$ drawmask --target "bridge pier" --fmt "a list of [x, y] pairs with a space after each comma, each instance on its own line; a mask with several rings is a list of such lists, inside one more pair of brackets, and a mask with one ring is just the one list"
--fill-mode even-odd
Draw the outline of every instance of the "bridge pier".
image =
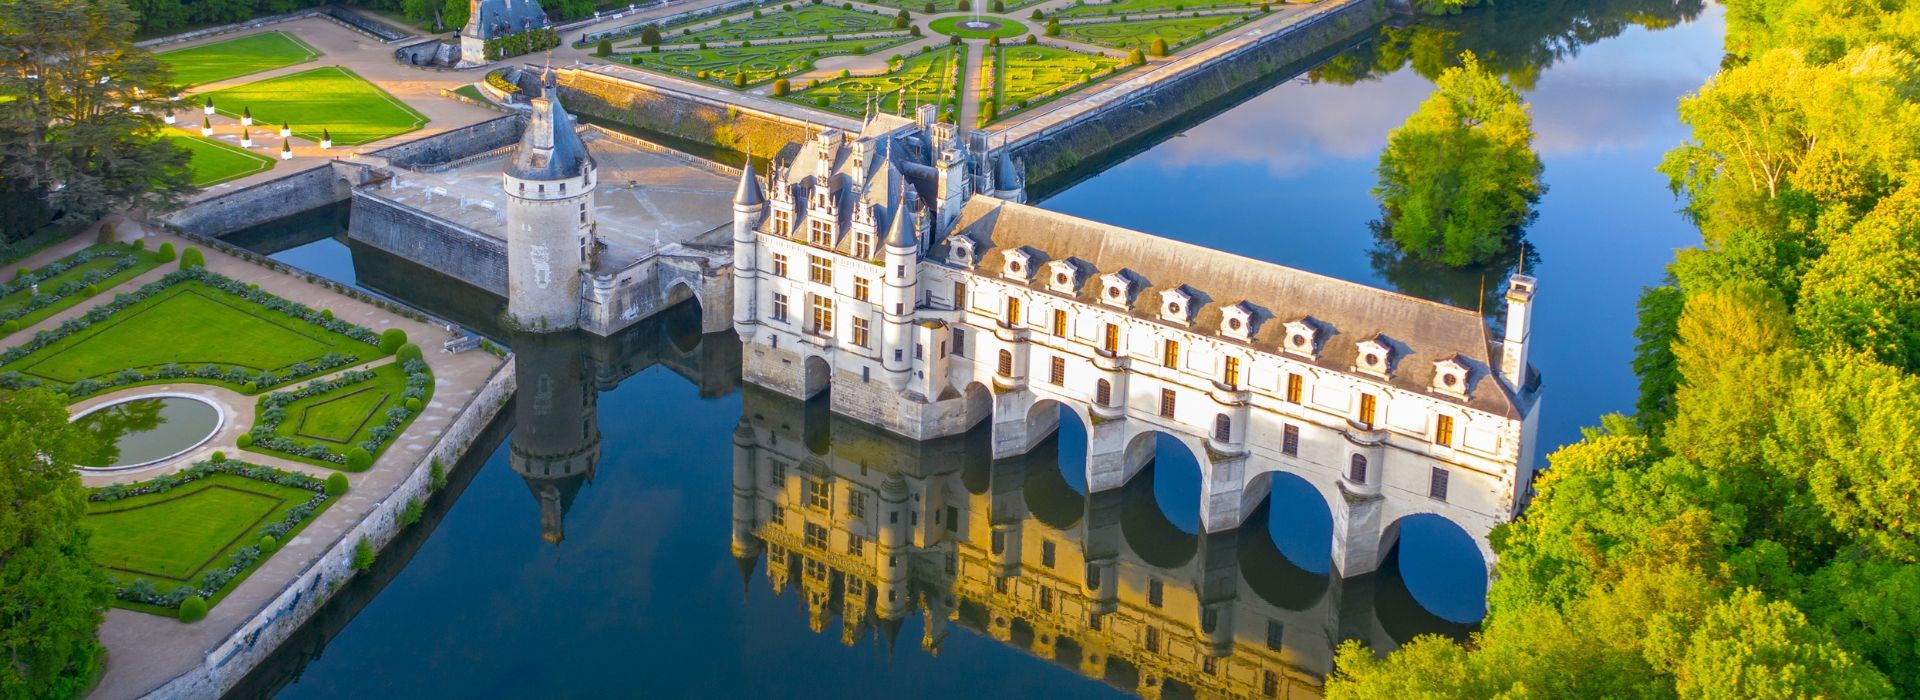
[[1097, 415], [1089, 429], [1089, 443], [1087, 447], [1086, 479], [1090, 493], [1119, 489], [1154, 458], [1154, 446], [1151, 440], [1131, 441], [1127, 431], [1128, 422], [1125, 418], [1101, 420]]
[[1247, 454], [1221, 455], [1209, 449], [1201, 456], [1208, 461], [1203, 468], [1203, 493], [1200, 513], [1204, 530], [1209, 533], [1224, 532], [1238, 527], [1244, 518], [1243, 508], [1245, 476], [1248, 459]]
[[1344, 481], [1338, 484], [1342, 497], [1339, 502], [1330, 504], [1333, 518], [1332, 565], [1341, 577], [1348, 578], [1374, 572], [1381, 562], [1382, 552], [1381, 543], [1385, 497], [1378, 494], [1367, 494], [1354, 491]]
[[1098, 616], [1117, 611], [1118, 571], [1121, 535], [1121, 494], [1116, 488], [1101, 492], [1090, 492], [1086, 505], [1084, 554], [1087, 570], [1083, 583], [1083, 590], [1092, 602], [1090, 614]]

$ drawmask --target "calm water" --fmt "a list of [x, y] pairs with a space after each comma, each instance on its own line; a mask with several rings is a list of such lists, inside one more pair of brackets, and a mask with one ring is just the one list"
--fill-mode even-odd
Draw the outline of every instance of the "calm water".
[[[1197, 536], [1195, 467], [1169, 455], [1122, 490], [1089, 496], [1077, 470], [1085, 431], [1067, 420], [1054, 444], [1019, 460], [988, 461], [982, 433], [915, 444], [739, 384], [739, 343], [729, 334], [700, 337], [695, 309], [682, 308], [618, 338], [514, 338], [524, 389], [482, 449], [460, 466], [426, 517], [238, 691], [241, 696], [716, 696], [837, 697], [879, 690], [933, 697], [1115, 696], [1142, 690], [1168, 695], [1310, 691], [1338, 639], [1359, 638], [1384, 649], [1421, 632], [1463, 635], [1483, 612], [1484, 570], [1465, 535], [1445, 524], [1408, 523], [1397, 559], [1376, 575], [1341, 581], [1328, 576], [1329, 517], [1315, 494], [1281, 488], [1237, 533]], [[1605, 412], [1630, 410], [1633, 304], [1642, 286], [1658, 282], [1673, 249], [1696, 240], [1652, 166], [1685, 135], [1673, 118], [1674, 101], [1714, 72], [1722, 27], [1718, 8], [1622, 1], [1507, 7], [1453, 23], [1387, 30], [1305, 78], [1269, 88], [1051, 196], [1045, 207], [1466, 305], [1497, 294], [1505, 269], [1445, 274], [1403, 265], [1373, 249], [1372, 165], [1389, 132], [1428, 92], [1443, 56], [1471, 47], [1511, 74], [1532, 103], [1550, 190], [1528, 235], [1540, 284], [1535, 359], [1550, 383], [1540, 436], [1544, 454]], [[499, 304], [406, 263], [338, 243], [336, 211], [257, 233], [244, 242], [282, 260], [412, 302], [484, 330]], [[772, 482], [801, 485], [826, 473], [854, 488], [912, 493], [911, 541], [925, 546], [884, 577], [873, 532], [857, 522], [808, 531], [791, 516], [772, 523]], [[822, 558], [796, 555], [823, 536], [839, 551], [857, 534], [863, 554]], [[1101, 629], [1088, 629], [1088, 611], [1103, 611]]]
[[76, 426], [97, 436], [100, 450], [80, 461], [83, 465], [95, 467], [115, 467], [136, 465], [168, 457], [193, 447], [212, 434], [219, 424], [219, 413], [212, 405], [200, 400], [174, 396], [135, 399], [107, 406], [74, 420]]

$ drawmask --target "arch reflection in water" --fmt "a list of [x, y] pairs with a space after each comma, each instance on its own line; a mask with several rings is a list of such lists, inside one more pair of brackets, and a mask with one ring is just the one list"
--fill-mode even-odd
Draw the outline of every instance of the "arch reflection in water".
[[1156, 498], [1153, 478], [1134, 478], [1126, 487], [1086, 496], [1068, 482], [1054, 455], [1073, 446], [1049, 444], [1020, 457], [992, 461], [988, 430], [927, 442], [910, 441], [827, 411], [824, 397], [803, 403], [750, 385], [743, 389], [743, 415], [734, 432], [732, 552], [747, 587], [761, 559], [772, 592], [797, 597], [811, 629], [851, 644], [876, 636], [892, 650], [907, 618], [922, 616], [920, 646], [934, 655], [958, 626], [1132, 692], [1148, 696], [1292, 697], [1317, 695], [1338, 640], [1356, 637], [1383, 651], [1398, 646], [1395, 629], [1464, 634], [1420, 609], [1395, 609], [1405, 620], [1378, 620], [1375, 600], [1412, 601], [1389, 572], [1343, 580], [1296, 565], [1277, 548], [1269, 531], [1270, 506], [1263, 501], [1243, 528], [1212, 534], [1189, 534], [1170, 522]]

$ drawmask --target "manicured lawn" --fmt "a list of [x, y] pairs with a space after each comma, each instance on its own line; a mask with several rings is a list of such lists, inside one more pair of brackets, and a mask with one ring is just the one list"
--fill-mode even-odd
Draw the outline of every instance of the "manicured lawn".
[[[270, 157], [232, 145], [171, 130], [162, 135], [167, 139], [189, 151], [191, 155], [190, 166], [195, 186], [204, 187], [268, 170], [273, 167], [275, 161]], [[262, 143], [270, 136], [277, 140], [277, 131], [269, 128], [255, 130]]]
[[1052, 16], [1067, 17], [1083, 17], [1101, 15], [1116, 15], [1134, 13], [1189, 11], [1219, 7], [1245, 7], [1258, 8], [1263, 2], [1244, 0], [1116, 0], [1116, 2], [1101, 4], [1071, 5], [1055, 12]]
[[823, 56], [872, 53], [908, 41], [910, 36], [859, 40], [842, 40], [745, 47], [726, 47], [695, 50], [679, 50], [626, 54], [627, 60], [636, 66], [698, 79], [725, 86], [736, 87], [735, 76], [741, 74], [747, 87], [811, 69], [813, 60]]
[[[353, 467], [330, 458], [344, 458], [353, 447], [361, 447], [377, 459], [419, 414], [406, 411], [409, 378], [400, 362], [390, 362], [370, 370], [371, 377], [353, 382], [351, 374], [328, 380], [319, 380], [295, 389], [262, 396], [256, 409], [257, 421], [250, 432], [253, 442], [244, 449], [335, 469]], [[429, 371], [423, 374], [424, 383], [418, 397], [422, 408], [431, 401], [434, 386]], [[327, 390], [303, 396], [307, 392], [330, 386]]]
[[329, 393], [301, 400], [286, 407], [287, 419], [275, 429], [278, 434], [334, 443], [343, 447], [368, 439], [368, 429], [384, 422], [383, 415], [387, 409], [402, 404], [402, 395], [406, 388], [406, 377], [398, 363], [388, 363], [372, 370], [375, 376], [373, 380], [348, 386]]
[[913, 54], [896, 63], [891, 71], [874, 75], [859, 75], [835, 79], [793, 94], [790, 99], [801, 103], [854, 115], [863, 115], [873, 98], [877, 98], [879, 111], [885, 113], [899, 113], [903, 98], [907, 105], [942, 104], [956, 96], [960, 72], [964, 70], [966, 45], [945, 47], [926, 53]]
[[258, 124], [277, 125], [283, 122], [291, 124], [294, 134], [310, 141], [319, 141], [323, 130], [330, 131], [334, 144], [345, 146], [359, 145], [419, 129], [428, 122], [427, 118], [351, 71], [340, 67], [323, 67], [220, 90], [194, 97], [196, 101], [212, 98], [219, 113], [238, 118], [248, 108]]
[[1062, 25], [1062, 38], [1123, 49], [1140, 49], [1145, 53], [1155, 38], [1164, 39], [1170, 50], [1175, 50], [1199, 41], [1250, 19], [1245, 15], [1214, 15], [1210, 16], [1073, 25]]
[[286, 316], [196, 281], [186, 281], [168, 288], [99, 322], [0, 368], [65, 383], [91, 378], [103, 378], [120, 370], [151, 368], [171, 363], [193, 368], [208, 364], [277, 371], [295, 363], [314, 360], [332, 351], [365, 360], [378, 356], [378, 348]]
[[[59, 288], [74, 283], [86, 283], [91, 276], [96, 294], [160, 265], [157, 254], [150, 251], [141, 251], [122, 244], [112, 244], [105, 246], [94, 246], [62, 260], [68, 260], [90, 251], [113, 250], [115, 255], [96, 257], [38, 282], [41, 299], [38, 303], [31, 287], [24, 287], [0, 298], [0, 314], [29, 310], [14, 319], [17, 328], [24, 328], [94, 296], [81, 291], [48, 301], [47, 297], [57, 296]], [[129, 266], [122, 267], [127, 257], [135, 261]], [[4, 327], [0, 327], [0, 337], [10, 334]]]
[[1029, 33], [1029, 29], [1019, 21], [1000, 17], [982, 17], [980, 21], [993, 23], [991, 28], [977, 29], [961, 26], [962, 24], [973, 20], [972, 16], [950, 16], [934, 20], [929, 26], [934, 32], [974, 39], [1007, 38], [1017, 37]]
[[1121, 65], [1121, 61], [1110, 57], [1047, 46], [1002, 47], [996, 52], [994, 64], [995, 95], [999, 106], [997, 114], [1001, 119], [1018, 112], [1035, 107], [1048, 101], [1091, 84]]
[[185, 87], [217, 82], [241, 76], [314, 60], [321, 52], [288, 33], [281, 31], [269, 31], [186, 48], [163, 52], [157, 55], [158, 59], [169, 66], [177, 83]]
[[493, 104], [493, 101], [485, 96], [476, 86], [469, 84], [455, 88], [452, 92], [467, 98], [486, 104]]
[[840, 35], [892, 30], [893, 17], [868, 11], [850, 10], [828, 5], [801, 5], [793, 9], [765, 13], [758, 20], [749, 15], [729, 17], [727, 26], [716, 26], [686, 34], [675, 33], [662, 37], [665, 43], [731, 42], [745, 40], [807, 36]]

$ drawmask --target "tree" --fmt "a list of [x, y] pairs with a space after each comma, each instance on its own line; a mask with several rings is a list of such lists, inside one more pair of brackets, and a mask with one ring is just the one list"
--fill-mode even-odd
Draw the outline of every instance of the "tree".
[[463, 28], [467, 23], [469, 19], [470, 3], [466, 0], [446, 0], [440, 11], [440, 20], [444, 26], [451, 28]]
[[1463, 10], [1480, 5], [1483, 0], [1414, 0], [1413, 4], [1415, 9], [1424, 14], [1431, 15], [1451, 15], [1458, 14]]
[[642, 29], [640, 37], [641, 42], [646, 45], [656, 45], [662, 42], [661, 33], [657, 27], [649, 25]]
[[1710, 610], [1701, 625], [1692, 630], [1685, 653], [1676, 674], [1675, 690], [1683, 697], [1798, 698], [1894, 698], [1893, 690], [1885, 677], [1838, 645], [1827, 631], [1808, 624], [1803, 614], [1787, 601], [1767, 601], [1758, 591], [1744, 590]]
[[403, 0], [401, 4], [402, 15], [408, 22], [416, 24], [424, 23], [432, 17], [433, 9], [429, 0]]
[[52, 209], [63, 211], [77, 221], [92, 221], [121, 207], [170, 208], [193, 190], [186, 151], [161, 138], [159, 113], [171, 107], [167, 100], [176, 91], [163, 65], [150, 54], [131, 45], [135, 16], [120, 0], [14, 0], [0, 5], [0, 69], [0, 75], [35, 77], [0, 81], [0, 100], [9, 106], [0, 112], [0, 151], [7, 152], [7, 178], [21, 181]]
[[601, 39], [596, 43], [595, 55], [599, 57], [606, 57], [611, 55], [613, 50], [612, 41], [609, 39]]
[[0, 645], [9, 661], [0, 665], [0, 697], [76, 697], [84, 691], [102, 662], [103, 650], [95, 638], [111, 594], [104, 572], [91, 561], [88, 528], [83, 525], [87, 493], [72, 466], [80, 456], [93, 450], [93, 437], [69, 423], [64, 401], [58, 395], [39, 389], [0, 392], [0, 502], [7, 505], [0, 509]]
[[1384, 232], [1410, 256], [1456, 267], [1484, 262], [1508, 250], [1534, 216], [1532, 207], [1544, 190], [1541, 162], [1532, 149], [1531, 116], [1519, 96], [1505, 81], [1482, 68], [1474, 54], [1462, 54], [1460, 67], [1445, 71], [1436, 82], [1435, 92], [1393, 133], [1376, 169], [1380, 180], [1373, 193], [1382, 202]]

